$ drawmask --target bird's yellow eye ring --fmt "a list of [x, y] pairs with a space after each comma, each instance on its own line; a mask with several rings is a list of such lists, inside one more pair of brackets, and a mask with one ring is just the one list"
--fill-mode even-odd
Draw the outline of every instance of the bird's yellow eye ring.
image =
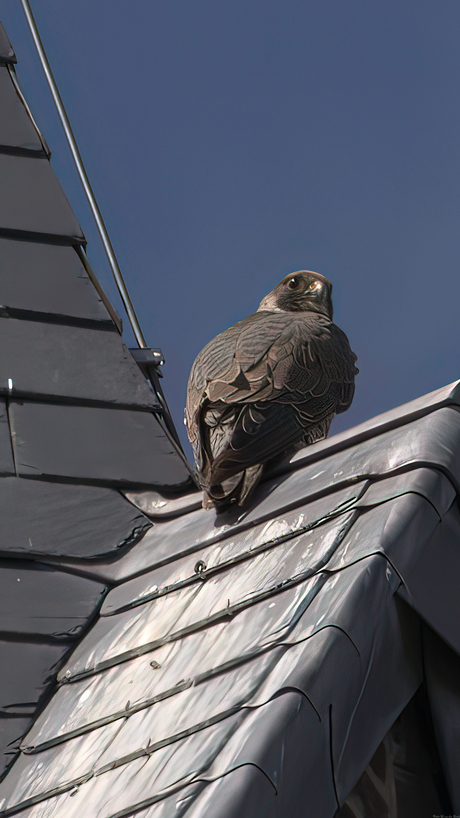
[[287, 282], [287, 286], [292, 290], [297, 289], [297, 288], [299, 284], [299, 279], [295, 277], [293, 277]]

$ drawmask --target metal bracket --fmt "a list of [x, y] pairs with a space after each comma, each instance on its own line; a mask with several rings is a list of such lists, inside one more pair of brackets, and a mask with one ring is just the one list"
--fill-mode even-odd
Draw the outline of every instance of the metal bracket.
[[[134, 359], [141, 369], [149, 370], [151, 366], [158, 367], [164, 365], [165, 359], [161, 349], [145, 348], [135, 348], [129, 350], [131, 353]], [[163, 377], [161, 372], [157, 371], [158, 377]]]

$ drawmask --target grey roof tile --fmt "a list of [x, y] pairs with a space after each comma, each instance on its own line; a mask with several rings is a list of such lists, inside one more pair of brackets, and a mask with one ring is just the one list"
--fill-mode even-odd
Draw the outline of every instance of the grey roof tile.
[[[35, 623], [34, 634], [17, 633], [13, 631], [0, 633], [0, 661], [2, 669], [0, 692], [0, 774], [4, 767], [12, 762], [19, 749], [21, 739], [29, 726], [37, 705], [45, 695], [56, 670], [69, 648], [69, 644], [76, 635], [68, 633], [64, 639], [37, 632], [44, 623]], [[41, 611], [38, 605], [37, 614]], [[8, 624], [12, 625], [11, 618]]]
[[39, 233], [65, 240], [68, 244], [84, 242], [84, 236], [78, 223], [46, 157], [36, 158], [0, 154], [0, 177], [2, 189], [2, 195], [0, 199], [0, 230], [2, 235], [9, 234], [14, 235], [13, 231], [20, 231], [32, 234]]
[[[11, 769], [8, 775], [8, 793], [1, 807], [4, 809], [27, 800], [37, 794], [51, 791], [63, 784], [79, 780], [92, 771], [105, 748], [113, 738], [119, 728], [118, 724], [114, 723], [93, 731], [89, 734], [44, 751], [39, 755], [21, 755]], [[0, 804], [4, 795], [6, 780], [0, 786]]]
[[360, 515], [335, 552], [326, 566], [329, 571], [339, 570], [372, 554], [383, 554], [391, 563], [403, 578], [417, 560], [421, 551], [438, 525], [440, 518], [433, 506], [424, 498], [416, 494], [407, 494], [364, 512]]
[[[9, 775], [16, 769], [14, 779], [9, 780], [14, 789], [7, 794], [4, 785], [0, 783], [0, 804], [8, 815], [8, 808], [23, 802], [26, 807], [28, 798], [40, 800], [58, 793], [60, 787], [68, 789], [69, 797], [61, 800], [58, 806], [70, 818], [81, 815], [84, 808], [87, 818], [104, 818], [124, 809], [129, 809], [135, 804], [141, 806], [160, 793], [168, 796], [169, 790], [180, 784], [185, 784], [205, 770], [241, 719], [241, 715], [235, 715], [128, 764], [94, 775], [97, 760], [104, 743], [109, 744], [111, 735], [119, 726], [114, 724], [100, 729], [86, 745], [87, 735], [45, 751], [47, 763], [40, 767], [40, 756], [21, 756]], [[83, 771], [90, 768], [91, 775], [86, 777]], [[53, 801], [49, 814], [53, 815]]]
[[[197, 547], [193, 540], [193, 525], [179, 532], [176, 527], [156, 524], [142, 542], [123, 562], [125, 577], [128, 571], [137, 572], [143, 570], [141, 576], [121, 584], [111, 592], [104, 605], [103, 613], [110, 613], [118, 608], [141, 601], [183, 582], [199, 582], [209, 577], [211, 572], [236, 563], [262, 552], [279, 546], [283, 554], [290, 549], [291, 541], [301, 535], [305, 558], [313, 569], [327, 552], [332, 542], [323, 536], [323, 530], [315, 537], [313, 531], [317, 526], [345, 513], [356, 502], [363, 490], [364, 484], [345, 488], [328, 496], [299, 507], [271, 520], [246, 528], [239, 526], [222, 533], [218, 541], [206, 546], [206, 540]], [[187, 546], [175, 554], [175, 547], [186, 544], [179, 539], [179, 533], [188, 536]], [[115, 574], [117, 565], [112, 566]], [[336, 521], [340, 528], [341, 521]]]
[[49, 476], [72, 479], [76, 482], [92, 481], [102, 484], [128, 485], [145, 484], [167, 486], [172, 489], [178, 489], [188, 481], [189, 474], [153, 414], [149, 412], [102, 408], [14, 401], [11, 406], [15, 435], [15, 445], [18, 474], [29, 477]]
[[[27, 112], [13, 84], [8, 68], [0, 64], [0, 97], [2, 112], [0, 123], [0, 153], [4, 147], [35, 151], [41, 153], [43, 152], [42, 144]], [[0, 42], [0, 53], [2, 51]]]
[[51, 396], [83, 401], [87, 400], [126, 405], [161, 408], [158, 400], [117, 332], [111, 332], [90, 328], [0, 317], [0, 346], [3, 351], [0, 364], [0, 391], [8, 392], [8, 379], [12, 380], [15, 394], [34, 396]]
[[[317, 592], [318, 582], [315, 577], [241, 609], [236, 613], [210, 623], [206, 629], [191, 629], [185, 634], [175, 634], [174, 644], [180, 644], [183, 658], [190, 651], [188, 672], [196, 674], [209, 670], [211, 660], [218, 666], [250, 655], [254, 652], [274, 644], [279, 638], [288, 639], [289, 630], [301, 615]], [[57, 677], [61, 680], [69, 680], [82, 674], [94, 672], [99, 655], [106, 659], [106, 646], [94, 640], [100, 651], [97, 657], [92, 654], [90, 633], [86, 641], [81, 643]], [[107, 666], [118, 665], [143, 653], [147, 653], [167, 641], [164, 636], [169, 622], [157, 622], [159, 637], [152, 642], [148, 641], [146, 633], [142, 634], [143, 649], [139, 648], [127, 655], [118, 653], [115, 645], [111, 649], [113, 658], [107, 661]], [[132, 621], [139, 623], [139, 612], [136, 608], [137, 617], [130, 620], [125, 614], [117, 615], [119, 626], [109, 617], [101, 618], [95, 627], [100, 625], [104, 635], [112, 628], [118, 630], [125, 622]], [[184, 665], [178, 677], [176, 668], [171, 663], [176, 653], [168, 657], [168, 684], [173, 685], [184, 678]], [[157, 601], [157, 613], [160, 606], [165, 606], [164, 600], [168, 597], [160, 597]], [[177, 607], [185, 595], [179, 596], [175, 596]], [[142, 666], [136, 672], [141, 673], [140, 684], [144, 673]], [[190, 634], [196, 634], [192, 640]], [[165, 684], [162, 678], [161, 674], [161, 684]]]
[[404, 585], [399, 590], [400, 596], [407, 601], [456, 652], [460, 654], [460, 597], [459, 592], [460, 558], [459, 538], [460, 534], [460, 514], [458, 503], [455, 503], [434, 530], [428, 542], [410, 568], [404, 575]]
[[[0, 126], [0, 170], [4, 179], [0, 231], [6, 266], [0, 323], [5, 353], [0, 389], [4, 389], [0, 466], [3, 479], [0, 578], [4, 591], [0, 649], [1, 665], [13, 668], [0, 686], [0, 728], [23, 733], [36, 705], [51, 697], [23, 740], [20, 755], [0, 785], [0, 814], [39, 818], [168, 818], [172, 815], [247, 818], [257, 813], [304, 818], [306, 805], [315, 818], [332, 818], [360, 776], [376, 749], [423, 679], [421, 615], [453, 645], [458, 646], [456, 572], [460, 515], [454, 501], [460, 486], [460, 393], [456, 383], [296, 454], [259, 487], [249, 508], [219, 514], [197, 508], [197, 493], [172, 501], [162, 496], [189, 486], [188, 472], [153, 412], [142, 409], [153, 401], [144, 379], [115, 334], [99, 328], [108, 319], [85, 275], [72, 245], [85, 241], [46, 157], [29, 157], [26, 150], [42, 148], [4, 69], [0, 67], [0, 93], [10, 114]], [[442, 650], [424, 637], [429, 690], [451, 791], [459, 708], [456, 684], [435, 669]], [[114, 585], [97, 615], [104, 580]], [[445, 665], [454, 676], [458, 658], [451, 651]], [[151, 526], [139, 509], [164, 517]], [[101, 486], [123, 487], [130, 502], [112, 488]], [[0, 49], [10, 49], [0, 29]]]
[[8, 310], [22, 312], [39, 312], [42, 318], [51, 318], [60, 316], [89, 321], [105, 322], [113, 327], [109, 316], [73, 247], [22, 241], [0, 238], [0, 255], [2, 262], [2, 273], [0, 279], [0, 304]]
[[15, 54], [5, 30], [2, 24], [0, 22], [0, 62], [12, 63], [16, 62]]
[[450, 384], [370, 419], [359, 425], [301, 450], [292, 457], [290, 461], [291, 466], [295, 463], [305, 464], [349, 447], [411, 422], [430, 413], [446, 406], [460, 406], [460, 381], [455, 381]]
[[12, 716], [26, 716], [29, 722], [35, 705], [45, 690], [51, 670], [61, 658], [67, 648], [59, 644], [47, 644], [44, 640], [28, 641], [22, 640], [17, 642], [0, 640], [0, 659], [2, 668], [14, 669], [14, 672], [9, 674], [3, 673], [1, 690], [0, 711], [3, 715], [8, 714]]
[[0, 400], [0, 475], [8, 475], [15, 474], [15, 467], [12, 450], [12, 443], [6, 401], [1, 399]]
[[[222, 533], [219, 542], [199, 548], [192, 544], [173, 558], [179, 533], [177, 525], [173, 527], [174, 535], [168, 526], [156, 525], [137, 547], [118, 566], [114, 564], [108, 570], [119, 582], [121, 575], [116, 571], [145, 569], [141, 575], [114, 588], [103, 603], [102, 614], [110, 613], [119, 608], [157, 594], [176, 584], [199, 579], [195, 574], [200, 573], [203, 581], [203, 573], [232, 562], [247, 558], [259, 549], [277, 547], [283, 541], [298, 536], [302, 530], [316, 527], [323, 517], [327, 518], [351, 508], [369, 508], [407, 494], [416, 494], [426, 498], [442, 517], [447, 512], [455, 496], [455, 490], [445, 475], [437, 470], [422, 468], [374, 482], [356, 484], [288, 512], [283, 515], [252, 527], [237, 526]], [[309, 566], [313, 569], [324, 556], [319, 546], [320, 538], [315, 538], [313, 531], [302, 538], [306, 559], [310, 559], [310, 553], [315, 554]], [[159, 564], [150, 571], [142, 560], [144, 554], [148, 556], [151, 563], [157, 558]], [[191, 527], [187, 526], [185, 530], [190, 540]], [[167, 563], [163, 564], [164, 554], [170, 559]]]
[[13, 560], [0, 560], [0, 586], [2, 590], [0, 601], [0, 615], [1, 629], [3, 633], [46, 635], [62, 640], [69, 637], [77, 638], [86, 624], [88, 618], [98, 606], [104, 586], [89, 579], [60, 572], [54, 568], [36, 563]]
[[456, 814], [460, 808], [460, 778], [458, 772], [460, 768], [460, 656], [449, 648], [447, 644], [428, 628], [423, 627], [423, 645], [427, 691], [439, 753], [452, 807]]
[[1, 482], [0, 501], [0, 515], [3, 521], [0, 531], [0, 552], [27, 557], [38, 555], [61, 556], [80, 558], [94, 557], [103, 554], [112, 554], [135, 543], [152, 524], [135, 509], [116, 490], [89, 486], [79, 486], [11, 477], [4, 477]]
[[444, 516], [450, 507], [456, 496], [455, 488], [444, 473], [433, 468], [422, 468], [413, 469], [382, 480], [378, 479], [370, 482], [366, 492], [356, 501], [356, 506], [362, 508], [369, 508], [409, 493], [419, 494], [430, 502], [438, 513], [440, 517]]
[[[233, 770], [222, 778], [209, 783], [202, 792], [194, 795], [193, 801], [187, 814], [188, 818], [198, 818], [207, 814], [212, 814], [214, 818], [232, 818], [237, 815], [241, 818], [253, 818], [257, 815], [262, 815], [266, 818], [275, 818], [278, 814], [278, 801], [276, 795], [276, 790], [271, 782], [259, 768], [252, 764], [247, 764]], [[161, 801], [144, 814], [140, 814], [138, 818], [157, 818], [156, 808], [161, 806]], [[158, 818], [163, 818], [163, 813], [159, 812]], [[178, 793], [176, 798], [182, 793]]]

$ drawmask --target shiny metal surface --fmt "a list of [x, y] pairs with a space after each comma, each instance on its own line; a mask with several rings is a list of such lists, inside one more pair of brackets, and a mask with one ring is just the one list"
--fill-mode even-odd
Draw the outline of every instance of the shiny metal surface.
[[397, 475], [371, 481], [366, 491], [356, 502], [356, 506], [360, 508], [367, 508], [379, 505], [390, 500], [408, 493], [418, 494], [428, 500], [442, 518], [448, 511], [456, 496], [456, 492], [452, 483], [444, 473], [435, 469], [417, 468]]
[[439, 524], [439, 516], [431, 504], [421, 496], [413, 494], [407, 494], [389, 501], [382, 505], [362, 512], [348, 534], [335, 552], [327, 566], [328, 570], [338, 570], [373, 553], [383, 553], [403, 577], [418, 558], [421, 550]]
[[[89, 735], [44, 751], [40, 756], [22, 755], [13, 767], [7, 779], [0, 784], [0, 808], [5, 809], [32, 797], [37, 793], [51, 791], [60, 785], [64, 785], [77, 780], [92, 772], [100, 756], [119, 728], [119, 724], [115, 723], [94, 731]], [[5, 795], [5, 785], [8, 780], [8, 794]]]
[[[194, 544], [182, 550], [186, 555], [159, 567], [113, 589], [104, 602], [102, 615], [108, 615], [126, 606], [141, 603], [150, 597], [185, 581], [206, 581], [212, 571], [232, 564], [254, 555], [259, 551], [281, 548], [284, 555], [291, 539], [302, 534], [306, 560], [310, 559], [312, 568], [323, 557], [322, 548], [318, 545], [326, 535], [322, 528], [318, 539], [313, 532], [316, 526], [328, 523], [336, 514], [342, 516], [359, 496], [362, 489], [348, 488], [329, 497], [298, 508], [279, 517], [245, 530], [241, 530], [209, 546], [195, 550]], [[144, 540], [142, 551], [148, 548], [152, 538], [148, 536]], [[337, 516], [333, 524], [340, 527], [344, 520]], [[156, 539], [159, 535], [156, 526], [152, 531]], [[328, 545], [326, 540], [324, 547], [327, 551]], [[318, 543], [312, 548], [312, 542]], [[155, 556], [153, 551], [151, 559]]]
[[[439, 472], [425, 467], [385, 480], [348, 487], [282, 513], [281, 517], [244, 528], [213, 542], [116, 587], [105, 600], [103, 613], [59, 673], [63, 683], [24, 740], [14, 793], [8, 776], [4, 783], [10, 802], [27, 805], [29, 780], [35, 779], [34, 797], [44, 801], [31, 808], [30, 818], [78, 815], [84, 802], [93, 818], [130, 815], [130, 808], [145, 805], [145, 816], [166, 816], [176, 803], [170, 788], [181, 790], [195, 780], [184, 814], [194, 816], [209, 803], [206, 792], [218, 799], [236, 769], [260, 768], [282, 800], [284, 814], [302, 817], [298, 807], [308, 796], [318, 815], [331, 816], [337, 805], [335, 791], [344, 799], [376, 746], [422, 680], [419, 618], [395, 599], [395, 593], [452, 502], [452, 484]], [[195, 536], [186, 526], [193, 513], [184, 515], [182, 536]], [[40, 758], [54, 773], [41, 777]], [[180, 532], [179, 520], [159, 524]], [[347, 668], [339, 686], [335, 683], [340, 668]], [[194, 571], [199, 557], [207, 567]], [[270, 809], [270, 796], [262, 787], [263, 797]], [[321, 521], [306, 531], [301, 526]], [[133, 550], [145, 546], [146, 537]]]
[[460, 404], [460, 381], [454, 382], [405, 404], [374, 417], [355, 427], [300, 451], [290, 460], [291, 464], [300, 462], [304, 464], [330, 454], [334, 452], [371, 438], [375, 438], [382, 433], [413, 421], [443, 407]]

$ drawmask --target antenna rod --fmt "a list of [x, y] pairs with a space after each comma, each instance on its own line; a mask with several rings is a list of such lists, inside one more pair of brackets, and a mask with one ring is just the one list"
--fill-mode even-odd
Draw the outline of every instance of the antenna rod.
[[21, 4], [45, 74], [52, 95], [81, 181], [97, 226], [117, 287], [132, 328], [137, 343], [140, 348], [146, 348], [146, 343], [136, 314], [127, 289], [110, 239], [101, 213], [88, 178], [73, 132], [71, 125], [66, 112], [41, 40], [33, 14], [28, 0], [21, 0]]

